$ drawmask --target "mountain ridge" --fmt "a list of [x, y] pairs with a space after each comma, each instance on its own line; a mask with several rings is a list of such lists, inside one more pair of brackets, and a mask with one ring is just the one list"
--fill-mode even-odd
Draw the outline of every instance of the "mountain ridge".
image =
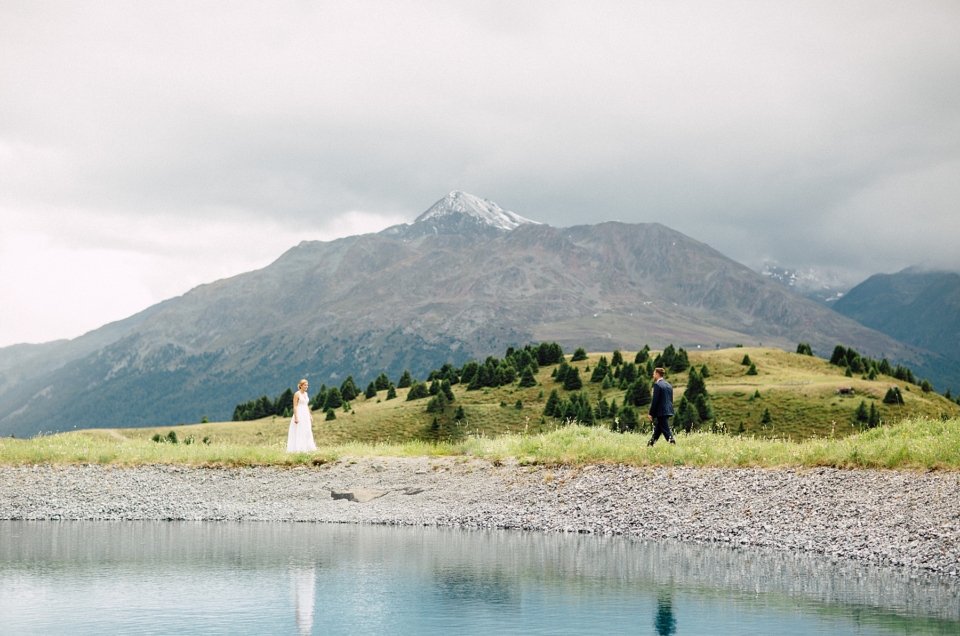
[[229, 417], [235, 403], [252, 395], [278, 392], [305, 376], [317, 383], [337, 383], [350, 372], [361, 383], [384, 371], [393, 379], [407, 368], [417, 375], [448, 362], [455, 365], [503, 351], [507, 346], [555, 340], [567, 347], [584, 346], [597, 350], [636, 349], [647, 343], [658, 349], [671, 342], [688, 348], [760, 344], [790, 349], [805, 340], [823, 357], [839, 342], [866, 354], [916, 366], [931, 354], [899, 342], [799, 296], [698, 241], [662, 225], [609, 223], [560, 229], [526, 222], [511, 230], [471, 225], [425, 231], [426, 224], [405, 225], [407, 232], [365, 234], [328, 241], [303, 241], [262, 269], [205, 284], [142, 312], [101, 342], [88, 335], [46, 352], [51, 357], [69, 344], [73, 352], [54, 367], [36, 366], [31, 373], [0, 372], [0, 434], [32, 435], [39, 431], [79, 428], [147, 426]]

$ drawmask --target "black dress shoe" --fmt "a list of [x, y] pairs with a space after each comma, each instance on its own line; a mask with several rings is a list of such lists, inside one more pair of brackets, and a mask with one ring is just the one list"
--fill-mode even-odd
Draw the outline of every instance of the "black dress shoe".
[[676, 442], [674, 438], [672, 438], [668, 440], [670, 444], [676, 444]]

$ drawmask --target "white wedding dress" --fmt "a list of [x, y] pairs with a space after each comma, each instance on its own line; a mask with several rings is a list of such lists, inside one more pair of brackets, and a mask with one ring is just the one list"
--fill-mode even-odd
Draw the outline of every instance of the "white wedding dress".
[[316, 451], [316, 447], [312, 432], [310, 408], [309, 403], [309, 397], [307, 393], [303, 391], [298, 391], [299, 397], [295, 417], [291, 421], [288, 435], [287, 452], [298, 453]]

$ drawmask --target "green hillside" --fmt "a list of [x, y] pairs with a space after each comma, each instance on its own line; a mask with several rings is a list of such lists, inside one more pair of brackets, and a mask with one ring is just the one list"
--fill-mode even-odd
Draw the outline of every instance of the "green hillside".
[[[699, 370], [705, 364], [709, 371], [706, 382], [715, 418], [701, 428], [759, 437], [799, 440], [815, 437], [844, 437], [861, 431], [855, 414], [862, 401], [867, 409], [875, 406], [883, 426], [907, 418], [927, 417], [936, 419], [960, 417], [960, 406], [933, 392], [924, 392], [918, 386], [883, 375], [873, 380], [845, 377], [844, 370], [822, 359], [769, 348], [738, 348], [688, 352], [690, 363]], [[376, 398], [357, 397], [348, 411], [336, 409], [336, 419], [327, 422], [323, 412], [314, 411], [314, 433], [318, 445], [334, 445], [349, 442], [401, 442], [413, 440], [461, 439], [469, 435], [495, 436], [508, 432], [540, 433], [553, 430], [564, 423], [543, 415], [546, 400], [555, 388], [563, 398], [582, 391], [565, 392], [552, 376], [558, 365], [540, 367], [535, 386], [520, 388], [517, 382], [501, 387], [469, 390], [461, 383], [452, 387], [455, 400], [440, 414], [425, 412], [429, 398], [406, 401], [408, 389], [397, 389], [397, 399], [385, 400], [387, 391], [379, 391]], [[203, 424], [175, 427], [179, 437], [209, 438], [217, 442], [272, 446], [285, 442], [290, 419], [272, 416], [260, 420]], [[611, 361], [613, 352], [589, 353], [585, 360], [566, 363], [577, 368], [592, 405], [600, 398], [623, 405], [625, 390], [613, 388], [602, 391], [600, 383], [590, 383], [590, 375], [602, 356]], [[130, 439], [149, 439], [158, 433], [166, 435], [170, 427], [118, 430], [111, 434]], [[675, 401], [679, 402], [687, 382], [687, 372], [667, 374], [675, 389]], [[904, 404], [884, 404], [883, 397], [891, 386], [900, 387]], [[756, 367], [756, 375], [748, 375], [749, 368], [741, 363], [747, 355]], [[643, 432], [649, 431], [644, 407], [638, 407]], [[633, 362], [636, 352], [622, 352], [624, 360]], [[839, 388], [853, 388], [853, 395], [838, 395]], [[463, 408], [463, 420], [454, 418], [458, 406]], [[611, 421], [598, 421], [597, 426], [610, 427]]]

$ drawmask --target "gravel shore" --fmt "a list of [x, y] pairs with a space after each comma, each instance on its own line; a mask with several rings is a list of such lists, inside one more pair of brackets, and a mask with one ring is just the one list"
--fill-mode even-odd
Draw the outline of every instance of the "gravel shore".
[[[280, 469], [272, 468], [211, 469], [170, 466], [114, 467], [97, 465], [0, 467], [0, 520], [214, 520], [290, 521], [444, 526], [610, 534], [801, 551], [883, 565], [903, 566], [954, 576], [960, 574], [960, 474], [883, 471], [656, 468], [597, 466], [557, 468], [527, 467], [461, 458], [351, 458], [313, 468]], [[331, 493], [367, 488], [366, 496], [382, 495], [365, 503], [332, 498]]]

